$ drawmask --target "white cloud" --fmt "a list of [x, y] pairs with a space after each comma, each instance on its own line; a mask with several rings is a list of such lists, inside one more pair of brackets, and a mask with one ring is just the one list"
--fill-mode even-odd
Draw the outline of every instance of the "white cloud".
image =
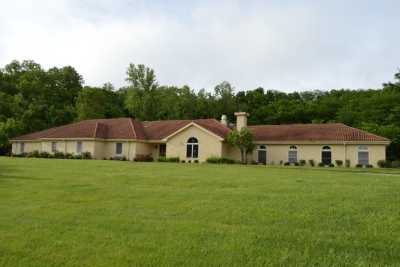
[[352, 13], [355, 9], [350, 6], [336, 5], [314, 5], [304, 1], [289, 5], [273, 1], [244, 3], [237, 1], [202, 2], [186, 6], [180, 3], [172, 3], [168, 6], [161, 3], [147, 4], [143, 1], [55, 1], [17, 1], [5, 4], [7, 11], [0, 18], [0, 64], [4, 65], [14, 59], [32, 59], [46, 67], [72, 65], [84, 76], [87, 85], [100, 85], [109, 81], [120, 87], [124, 84], [126, 68], [130, 62], [146, 64], [155, 69], [161, 84], [189, 85], [193, 87], [210, 89], [222, 80], [228, 80], [239, 89], [252, 89], [259, 86], [281, 90], [375, 87], [390, 79], [399, 65], [400, 57], [395, 49], [400, 38], [390, 32], [400, 20], [388, 13], [383, 16], [374, 13], [377, 9], [365, 9], [364, 17]]

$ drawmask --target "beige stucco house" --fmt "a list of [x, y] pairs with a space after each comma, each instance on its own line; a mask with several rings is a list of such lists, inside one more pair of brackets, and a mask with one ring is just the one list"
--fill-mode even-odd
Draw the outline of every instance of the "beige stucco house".
[[90, 152], [95, 159], [106, 159], [114, 157], [125, 157], [130, 160], [145, 155], [156, 159], [162, 156], [171, 157], [178, 157], [182, 160], [203, 162], [209, 157], [224, 157], [239, 160], [240, 156], [238, 149], [230, 147], [225, 140], [233, 127], [239, 128], [248, 127], [254, 136], [256, 148], [250, 156], [251, 160], [264, 164], [280, 164], [286, 162], [297, 162], [301, 160], [329, 163], [335, 163], [336, 160], [349, 161], [351, 166], [358, 164], [377, 166], [377, 161], [385, 159], [385, 148], [391, 142], [387, 139], [343, 124], [303, 124], [281, 125], [263, 125], [247, 126], [247, 113], [242, 112], [236, 112], [236, 126], [229, 127], [225, 116], [219, 121], [212, 119], [184, 120], [174, 120], [143, 122], [130, 118], [102, 119], [88, 120], [25, 135], [11, 139], [13, 154], [28, 153], [34, 151], [53, 153], [58, 152], [77, 154], [84, 152]]

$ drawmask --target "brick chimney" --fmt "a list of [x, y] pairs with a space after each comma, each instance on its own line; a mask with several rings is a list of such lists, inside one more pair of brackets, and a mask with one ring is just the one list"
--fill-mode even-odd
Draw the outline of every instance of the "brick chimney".
[[248, 113], [244, 112], [235, 112], [234, 114], [236, 117], [236, 128], [239, 132], [243, 127], [247, 127], [247, 118], [249, 115]]

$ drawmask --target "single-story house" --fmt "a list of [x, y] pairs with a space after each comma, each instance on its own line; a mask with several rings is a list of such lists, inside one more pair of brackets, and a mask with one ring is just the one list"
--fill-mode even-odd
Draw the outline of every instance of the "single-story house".
[[96, 119], [83, 121], [21, 136], [11, 139], [13, 154], [20, 154], [35, 151], [52, 153], [59, 152], [77, 154], [84, 152], [90, 152], [95, 159], [107, 159], [113, 157], [125, 157], [131, 161], [139, 156], [147, 155], [156, 159], [160, 157], [178, 157], [182, 160], [203, 162], [210, 157], [224, 157], [239, 160], [241, 156], [239, 150], [230, 146], [226, 141], [229, 133], [235, 126], [238, 130], [246, 126], [252, 132], [256, 146], [249, 159], [262, 164], [279, 164], [285, 162], [297, 162], [301, 160], [314, 160], [317, 165], [320, 161], [326, 164], [333, 163], [337, 160], [349, 161], [351, 166], [358, 164], [377, 166], [378, 160], [385, 160], [385, 149], [391, 140], [339, 123], [317, 124], [261, 125], [247, 126], [247, 120], [248, 114], [244, 112], [236, 112], [236, 125], [229, 125], [225, 115], [220, 121], [213, 119], [146, 121], [141, 121], [131, 118]]

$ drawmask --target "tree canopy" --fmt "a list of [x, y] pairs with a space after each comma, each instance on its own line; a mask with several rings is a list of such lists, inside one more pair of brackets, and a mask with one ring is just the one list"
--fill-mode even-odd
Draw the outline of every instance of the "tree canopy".
[[400, 159], [400, 72], [394, 75], [394, 81], [385, 81], [380, 89], [353, 90], [349, 89], [316, 90], [312, 91], [286, 93], [275, 90], [261, 88], [237, 90], [228, 82], [224, 81], [216, 85], [213, 91], [203, 89], [195, 90], [189, 86], [177, 86], [159, 85], [154, 70], [143, 65], [130, 64], [127, 69], [127, 86], [115, 89], [109, 82], [102, 87], [84, 86], [83, 78], [73, 67], [67, 66], [60, 68], [54, 67], [46, 70], [34, 61], [27, 60], [22, 62], [14, 61], [0, 69], [0, 153], [7, 153], [10, 147], [7, 139], [22, 134], [85, 119], [118, 117], [129, 116], [144, 120], [219, 118], [225, 113], [232, 123], [234, 119], [233, 113], [238, 110], [250, 113], [249, 124], [321, 123], [332, 122], [339, 122], [390, 138], [392, 142], [387, 151], [389, 160]]

